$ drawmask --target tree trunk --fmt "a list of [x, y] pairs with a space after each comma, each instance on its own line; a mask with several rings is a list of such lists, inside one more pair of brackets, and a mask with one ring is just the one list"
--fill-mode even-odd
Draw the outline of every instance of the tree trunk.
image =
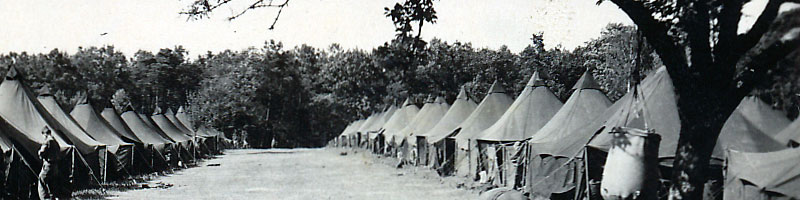
[[702, 199], [703, 187], [708, 177], [709, 161], [721, 129], [724, 123], [743, 97], [733, 97], [734, 95], [726, 94], [726, 89], [708, 87], [710, 84], [696, 84], [704, 82], [692, 81], [693, 85], [683, 85], [682, 90], [678, 91], [679, 97], [677, 104], [681, 123], [680, 136], [676, 150], [671, 179], [672, 183], [669, 194], [669, 199]]

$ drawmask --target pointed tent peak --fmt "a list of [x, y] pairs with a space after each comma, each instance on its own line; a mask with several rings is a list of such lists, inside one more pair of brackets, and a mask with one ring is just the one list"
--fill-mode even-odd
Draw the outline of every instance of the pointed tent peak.
[[428, 103], [434, 103], [435, 99], [435, 96], [433, 95], [428, 95], [425, 101], [426, 105]]
[[78, 101], [77, 100], [77, 105], [88, 104], [89, 104], [88, 99], [88, 95], [80, 95]]
[[495, 80], [491, 86], [489, 90], [488, 94], [499, 93], [506, 93], [506, 91], [504, 87], [496, 80]]
[[131, 104], [130, 103], [128, 104], [123, 108], [122, 113], [123, 113], [130, 111], [134, 111], [135, 113], [135, 110]]
[[407, 97], [403, 104], [402, 103], [402, 107], [413, 105], [414, 105], [414, 102], [413, 102], [411, 97]]
[[466, 89], [463, 85], [460, 89], [460, 90], [456, 98], [456, 99], [460, 99], [467, 100], [470, 98], [467, 96]]
[[433, 103], [440, 104], [445, 104], [446, 102], [444, 98], [445, 97], [439, 96], [437, 96], [433, 102]]
[[185, 109], [184, 106], [180, 106], [177, 111], [177, 113], [185, 113]]
[[573, 87], [572, 89], [600, 89], [599, 85], [594, 78], [591, 72], [591, 70], [587, 70], [579, 79]]
[[526, 86], [530, 87], [534, 87], [545, 86], [545, 82], [544, 81], [539, 74], [539, 72], [537, 71], [535, 71], [528, 82]]
[[9, 66], [9, 67], [6, 74], [5, 78], [8, 80], [15, 80], [19, 78], [20, 78], [21, 75], [16, 68], [17, 67], [11, 66]]
[[38, 90], [39, 97], [40, 96], [52, 96], [51, 89], [50, 90], [49, 86], [46, 85], [44, 86]]
[[385, 109], [383, 109], [383, 112], [385, 112], [389, 111], [393, 109], [397, 109], [397, 106], [393, 104], [389, 104], [391, 105], [387, 105]]
[[166, 115], [175, 115], [175, 114], [170, 108], [166, 108], [165, 116]]

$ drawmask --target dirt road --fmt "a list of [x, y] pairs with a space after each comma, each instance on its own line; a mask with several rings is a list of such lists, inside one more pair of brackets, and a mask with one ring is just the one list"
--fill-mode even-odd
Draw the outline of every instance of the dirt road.
[[[110, 199], [287, 199], [407, 199], [476, 199], [478, 194], [467, 190], [457, 189], [451, 184], [442, 184], [430, 170], [410, 169], [394, 169], [386, 161], [362, 152], [356, 153], [351, 152], [345, 156], [338, 155], [344, 149], [276, 149], [274, 150], [228, 150], [225, 155], [215, 159], [205, 161], [202, 166], [183, 170], [171, 175], [152, 180], [152, 183], [161, 182], [174, 185], [166, 189], [160, 188], [145, 189], [110, 193]], [[219, 164], [219, 166], [207, 166], [210, 164]]]

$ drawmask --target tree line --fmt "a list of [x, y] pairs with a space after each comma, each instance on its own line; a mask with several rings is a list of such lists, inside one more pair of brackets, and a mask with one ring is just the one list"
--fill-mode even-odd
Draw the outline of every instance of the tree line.
[[[423, 48], [412, 48], [395, 39], [370, 50], [341, 48], [337, 43], [321, 49], [305, 45], [287, 48], [280, 42], [271, 40], [258, 47], [203, 54], [193, 59], [188, 58], [188, 51], [181, 46], [161, 49], [157, 52], [139, 51], [128, 57], [113, 46], [80, 48], [73, 55], [57, 49], [47, 53], [35, 54], [12, 52], [0, 55], [0, 66], [14, 66], [21, 71], [32, 89], [48, 86], [55, 92], [54, 96], [68, 111], [85, 95], [97, 109], [113, 106], [119, 109], [130, 103], [141, 113], [152, 113], [156, 107], [174, 109], [183, 106], [201, 123], [210, 125], [237, 139], [243, 140], [253, 147], [268, 147], [273, 139], [282, 147], [310, 147], [321, 146], [340, 133], [349, 122], [366, 117], [408, 97], [418, 100], [418, 104], [429, 95], [440, 95], [452, 102], [462, 85], [474, 99], [480, 100], [493, 82], [498, 81], [514, 96], [520, 93], [533, 71], [540, 71], [551, 88], [562, 101], [568, 98], [570, 89], [584, 71], [591, 70], [610, 99], [614, 101], [626, 93], [632, 76], [645, 76], [649, 70], [663, 65], [656, 53], [644, 41], [634, 27], [610, 23], [599, 37], [571, 50], [559, 47], [545, 48], [542, 33], [533, 34], [529, 45], [518, 54], [503, 46], [497, 49], [478, 48], [467, 42], [448, 42], [436, 39], [422, 43]], [[781, 67], [785, 72], [776, 76], [775, 84], [761, 86], [755, 93], [793, 117], [797, 117], [800, 73], [796, 67]], [[798, 66], [796, 57], [778, 63], [787, 66]]]

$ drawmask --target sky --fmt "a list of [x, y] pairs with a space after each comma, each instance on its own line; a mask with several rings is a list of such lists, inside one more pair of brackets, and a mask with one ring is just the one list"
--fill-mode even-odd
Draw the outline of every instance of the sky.
[[[60, 1], [30, 0], [22, 1], [0, 0], [0, 53], [27, 51], [31, 53], [48, 52], [55, 48], [72, 54], [80, 47], [112, 45], [129, 56], [139, 50], [155, 51], [180, 45], [187, 49], [192, 57], [209, 51], [218, 52], [226, 49], [239, 50], [252, 46], [259, 47], [271, 39], [283, 42], [287, 48], [303, 44], [324, 48], [335, 42], [346, 48], [372, 49], [394, 38], [394, 27], [390, 20], [384, 16], [384, 7], [391, 7], [398, 0], [292, 0], [284, 10], [274, 30], [268, 30], [276, 13], [274, 9], [253, 10], [233, 21], [227, 21], [227, 17], [241, 10], [249, 0], [236, 0], [237, 4], [220, 8], [208, 19], [192, 21], [177, 13], [190, 4], [193, 0], [142, 0], [132, 1], [110, 0], [68, 0]], [[560, 47], [572, 49], [600, 35], [600, 31], [609, 23], [633, 24], [622, 11], [608, 1], [598, 6], [595, 0], [506, 0], [502, 1], [476, 0], [442, 0], [434, 2], [439, 18], [437, 23], [424, 25], [423, 36], [427, 41], [434, 37], [450, 42], [459, 41], [472, 43], [474, 47], [496, 49], [505, 44], [512, 52], [518, 52], [531, 43], [530, 38], [533, 33], [543, 32], [546, 48]], [[763, 9], [762, 0], [757, 0], [749, 6], [751, 10]], [[743, 19], [744, 24], [750, 19]]]

